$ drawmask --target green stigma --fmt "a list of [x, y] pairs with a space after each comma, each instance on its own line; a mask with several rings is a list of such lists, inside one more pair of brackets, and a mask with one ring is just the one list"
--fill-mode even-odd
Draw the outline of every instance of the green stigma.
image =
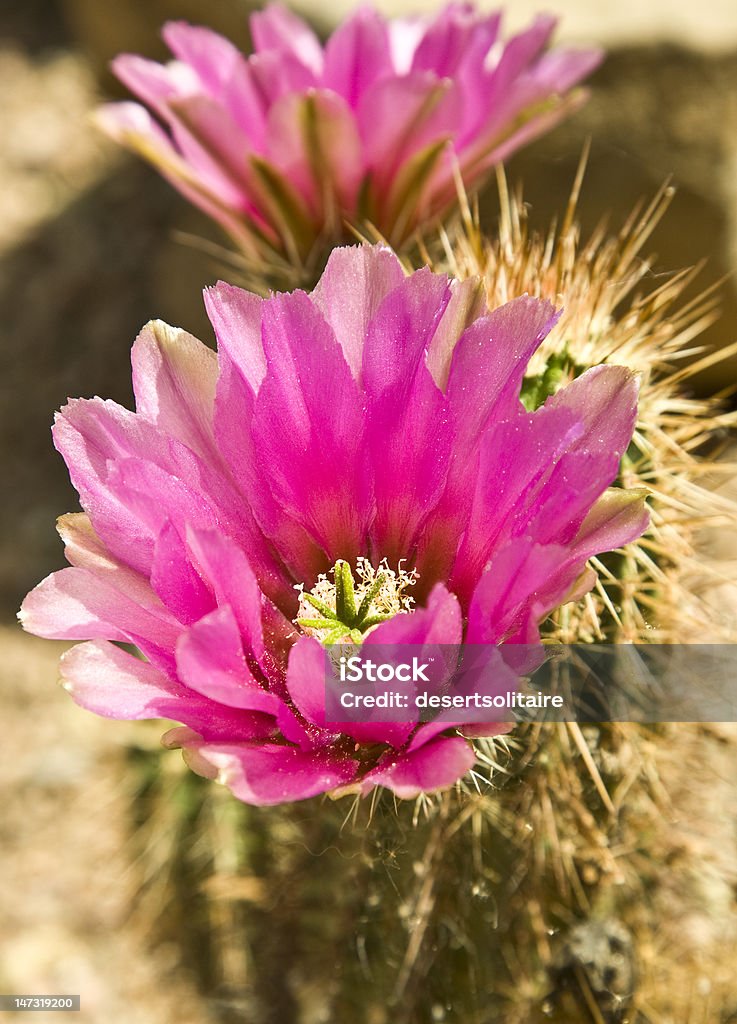
[[300, 588], [300, 604], [296, 624], [326, 645], [351, 643], [360, 644], [370, 629], [398, 614], [410, 611], [414, 600], [405, 592], [418, 579], [415, 570], [408, 572], [398, 567], [397, 571], [390, 569], [385, 561], [375, 569], [367, 559], [358, 558], [355, 575], [346, 561], [338, 559], [332, 571], [333, 583], [323, 573], [309, 593]]

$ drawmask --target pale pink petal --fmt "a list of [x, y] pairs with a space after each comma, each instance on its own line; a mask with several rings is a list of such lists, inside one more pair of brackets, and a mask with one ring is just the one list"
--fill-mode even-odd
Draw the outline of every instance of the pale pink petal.
[[[462, 281], [452, 280], [450, 284], [451, 292], [450, 300], [440, 323], [429, 344], [427, 356], [427, 366], [436, 384], [442, 391], [446, 390], [452, 357], [459, 340], [466, 330], [480, 318], [486, 316], [489, 321], [493, 315], [488, 316], [485, 285], [480, 278], [472, 277]], [[489, 338], [492, 334], [491, 323], [489, 323]]]
[[603, 551], [614, 550], [636, 539], [646, 530], [649, 522], [649, 515], [645, 502], [649, 492], [643, 489], [626, 490], [612, 489], [600, 498], [584, 520], [574, 543], [574, 547], [578, 556], [586, 558]]
[[[324, 271], [310, 298], [333, 329], [354, 378], [360, 383], [364, 346], [369, 326], [386, 296], [404, 280], [405, 274], [400, 262], [389, 247], [363, 245], [333, 249]], [[346, 281], [350, 281], [350, 287], [346, 288]]]
[[173, 665], [172, 655], [181, 627], [151, 591], [149, 601], [144, 604], [115, 587], [93, 570], [74, 567], [61, 570], [48, 576], [26, 596], [18, 617], [24, 630], [46, 638], [75, 640], [97, 638], [135, 644], [158, 666], [168, 669]]
[[204, 457], [216, 457], [213, 433], [213, 414], [218, 368], [216, 354], [191, 335], [181, 330], [173, 329], [161, 321], [151, 321], [139, 334], [132, 351], [133, 383], [137, 412], [142, 416]]
[[229, 196], [222, 194], [201, 177], [174, 146], [169, 138], [145, 108], [136, 103], [125, 102], [102, 105], [95, 113], [95, 121], [102, 131], [117, 142], [130, 148], [154, 165], [167, 180], [187, 199], [215, 220], [235, 239], [245, 244], [248, 238], [240, 214], [229, 201]]
[[[462, 105], [460, 97], [450, 80], [440, 81], [430, 72], [413, 72], [403, 78], [380, 78], [362, 94], [356, 114], [360, 134], [364, 144], [366, 164], [372, 171], [375, 192], [374, 197], [380, 211], [390, 203], [389, 192], [402, 164], [414, 154], [430, 144], [446, 138], [453, 138]], [[381, 131], [376, 130], [377, 125], [383, 126]]]
[[298, 60], [317, 75], [321, 75], [323, 64], [323, 54], [322, 47], [317, 37], [306, 22], [280, 3], [270, 3], [263, 10], [254, 12], [250, 18], [250, 26], [256, 51], [273, 50], [290, 53]]
[[133, 54], [121, 54], [112, 63], [112, 69], [118, 79], [138, 97], [153, 108], [161, 117], [166, 117], [166, 104], [170, 99], [196, 94], [199, 86], [197, 76], [193, 69], [186, 65], [164, 65]]
[[165, 24], [162, 30], [162, 36], [172, 52], [183, 64], [192, 69], [197, 76], [202, 90], [215, 97], [221, 98], [233, 74], [235, 66], [246, 64], [245, 59], [237, 47], [223, 36], [205, 27], [193, 26], [183, 21], [170, 21]]
[[216, 286], [204, 289], [204, 299], [207, 313], [215, 331], [221, 360], [224, 352], [232, 360], [253, 392], [257, 393], [266, 371], [266, 364], [261, 337], [261, 319], [264, 300], [252, 293], [219, 281]]
[[343, 217], [353, 218], [365, 169], [361, 143], [353, 116], [344, 99], [329, 90], [315, 88], [305, 95], [290, 93], [276, 101], [269, 112], [266, 141], [269, 158], [305, 199], [313, 213], [337, 229]]
[[233, 711], [203, 698], [170, 679], [151, 665], [104, 641], [93, 641], [77, 645], [63, 655], [60, 662], [61, 683], [79, 705], [101, 716], [119, 719], [140, 719], [161, 718], [186, 722], [202, 736], [215, 740], [222, 737], [236, 737], [245, 740], [268, 737], [273, 730], [273, 719], [263, 715]]

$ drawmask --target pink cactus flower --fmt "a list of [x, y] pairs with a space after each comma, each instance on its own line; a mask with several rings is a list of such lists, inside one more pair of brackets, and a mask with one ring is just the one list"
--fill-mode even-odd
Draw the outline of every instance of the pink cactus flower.
[[583, 90], [573, 88], [600, 63], [599, 50], [546, 49], [557, 20], [541, 15], [526, 30], [504, 42], [500, 34], [501, 13], [481, 14], [468, 3], [450, 3], [435, 18], [385, 18], [370, 8], [360, 8], [322, 45], [306, 23], [278, 3], [250, 16], [255, 51], [248, 59], [229, 41], [210, 30], [180, 22], [167, 23], [162, 33], [176, 60], [164, 65], [127, 53], [113, 61], [114, 73], [146, 106], [128, 102], [103, 106], [98, 114], [102, 129], [152, 162], [190, 200], [222, 225], [244, 252], [256, 257], [278, 254], [296, 265], [308, 260], [318, 238], [349, 239], [345, 226], [372, 224], [396, 247], [429, 219], [445, 214], [456, 201], [458, 172], [469, 189], [480, 184], [494, 166], [564, 117], [583, 100]]
[[[219, 777], [243, 801], [269, 805], [356, 785], [363, 793], [380, 784], [403, 798], [449, 786], [471, 768], [475, 755], [470, 740], [446, 723], [330, 723], [325, 720], [324, 642], [344, 633], [356, 643], [535, 644], [541, 619], [594, 582], [586, 559], [636, 538], [648, 522], [641, 493], [611, 487], [634, 428], [638, 382], [626, 368], [602, 365], [586, 372], [530, 413], [518, 399], [527, 361], [558, 318], [547, 302], [524, 296], [488, 312], [479, 281], [455, 282], [426, 268], [406, 276], [398, 259], [383, 246], [335, 249], [315, 290], [262, 298], [222, 283], [206, 292], [206, 305], [218, 339], [218, 355], [186, 333], [156, 321], [143, 329], [132, 350], [135, 413], [100, 398], [72, 401], [57, 415], [54, 436], [85, 511], [60, 517], [59, 527], [71, 566], [49, 576], [27, 596], [20, 614], [25, 629], [43, 637], [83, 641], [62, 657], [62, 679], [77, 703], [114, 718], [168, 718], [184, 725], [172, 734], [197, 772]], [[344, 610], [355, 578], [358, 593], [349, 616]], [[126, 652], [119, 643], [136, 645], [142, 657]]]

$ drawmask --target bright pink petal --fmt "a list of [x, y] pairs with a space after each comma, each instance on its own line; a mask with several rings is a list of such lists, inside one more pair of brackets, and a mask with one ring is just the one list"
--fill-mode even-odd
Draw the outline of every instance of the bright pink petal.
[[439, 583], [431, 591], [425, 607], [416, 609], [409, 613], [398, 615], [372, 629], [365, 638], [364, 644], [370, 646], [378, 644], [385, 645], [407, 644], [412, 645], [456, 645], [462, 642], [462, 613], [456, 596], [448, 591], [444, 585]]
[[471, 769], [477, 757], [468, 742], [460, 737], [440, 737], [424, 744], [414, 752], [392, 753], [385, 754], [377, 768], [365, 775], [362, 781], [362, 788], [365, 793], [376, 784], [392, 790], [399, 798], [412, 799], [421, 794], [445, 789], [452, 785]]
[[535, 510], [541, 490], [558, 460], [575, 442], [581, 431], [581, 424], [568, 409], [552, 409], [542, 408], [531, 414], [525, 414], [490, 428], [482, 443], [476, 474], [475, 490], [465, 524], [465, 530], [455, 558], [450, 585], [465, 604], [494, 550], [502, 546], [508, 538], [524, 530]]
[[[306, 752], [294, 747], [265, 744], [190, 744], [197, 757], [216, 770], [219, 780], [229, 788], [236, 797], [249, 804], [269, 805], [305, 799], [349, 783], [355, 777], [357, 761], [322, 750]], [[190, 766], [198, 771], [198, 763], [189, 761]]]
[[468, 482], [478, 474], [480, 438], [490, 423], [515, 418], [523, 414], [518, 395], [529, 359], [557, 320], [557, 314], [549, 303], [525, 296], [505, 304], [471, 324], [452, 347], [442, 325], [431, 345], [428, 360], [442, 379], [447, 374], [446, 392], [453, 427], [454, 439], [445, 490], [432, 515], [417, 555], [417, 567], [422, 578], [448, 578], [460, 539], [465, 530], [473, 498]]
[[581, 450], [599, 451], [621, 455], [625, 451], [631, 439], [636, 419], [639, 382], [638, 376], [626, 367], [604, 365], [591, 368], [547, 400], [546, 407], [571, 409], [581, 420], [585, 429], [576, 446]]
[[450, 298], [447, 279], [423, 269], [406, 279], [384, 299], [369, 327], [363, 355], [363, 380], [368, 399], [366, 440], [374, 468], [376, 503], [376, 513], [371, 532], [374, 550], [395, 562], [413, 549], [420, 526], [432, 510], [443, 490], [452, 440], [445, 398], [435, 384], [425, 364], [426, 347], [442, 318]]
[[620, 455], [616, 453], [581, 451], [574, 450], [562, 456], [536, 499], [535, 508], [529, 508], [523, 523], [515, 527], [515, 534], [524, 529], [540, 543], [552, 543], [567, 544], [573, 540], [590, 509], [616, 477], [620, 467]]
[[151, 586], [166, 607], [182, 624], [189, 625], [214, 609], [215, 603], [213, 594], [196, 570], [180, 533], [171, 521], [166, 521], [156, 541], [151, 571]]
[[252, 430], [261, 471], [272, 492], [293, 519], [304, 525], [333, 562], [340, 557], [352, 562], [362, 551], [372, 505], [372, 482], [364, 446], [363, 402], [332, 330], [303, 292], [274, 296], [263, 309], [263, 342], [269, 369], [257, 396]]
[[232, 610], [247, 654], [261, 661], [265, 653], [262, 617], [262, 609], [265, 602], [255, 575], [243, 551], [231, 540], [215, 530], [189, 528], [187, 532], [186, 543], [198, 570], [213, 592], [219, 606], [228, 605]]
[[392, 72], [391, 60], [386, 22], [377, 12], [367, 8], [358, 10], [339, 26], [330, 38], [326, 46], [323, 76], [323, 84], [343, 97], [354, 110], [367, 89], [374, 83]]
[[496, 12], [486, 17], [480, 16], [471, 4], [451, 3], [446, 6], [427, 29], [415, 52], [412, 66], [413, 70], [431, 70], [441, 78], [458, 74], [459, 66], [469, 59], [469, 51], [473, 51], [477, 61], [483, 59], [496, 39], [501, 21], [500, 13]]
[[[263, 485], [263, 475], [251, 434], [255, 397], [266, 372], [266, 362], [261, 337], [261, 323], [264, 300], [248, 292], [221, 282], [216, 287], [205, 290], [205, 303], [218, 340], [220, 369], [216, 398], [215, 429], [218, 447], [246, 500], [257, 508], [260, 529], [271, 539], [297, 581], [312, 579], [327, 568], [327, 561], [323, 553], [301, 525], [290, 518], [282, 506]], [[294, 604], [294, 591], [272, 594], [282, 602]]]
[[220, 607], [193, 625], [179, 638], [176, 650], [177, 670], [182, 681], [193, 690], [212, 700], [230, 707], [276, 716], [282, 703], [276, 695], [268, 692], [257, 681], [247, 663], [238, 625], [231, 609], [227, 605]]

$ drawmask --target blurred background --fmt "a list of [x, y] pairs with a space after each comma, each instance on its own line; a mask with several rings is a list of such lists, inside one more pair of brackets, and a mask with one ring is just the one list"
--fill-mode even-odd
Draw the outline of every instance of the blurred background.
[[[84, 1022], [124, 1020], [125, 1024], [206, 1021], [210, 1012], [198, 993], [199, 979], [174, 941], [147, 942], [148, 917], [136, 912], [136, 897], [145, 881], [125, 769], [134, 747], [149, 742], [145, 726], [103, 722], [75, 708], [54, 683], [60, 646], [24, 636], [13, 623], [21, 598], [39, 579], [63, 563], [53, 521], [77, 503], [48, 433], [54, 411], [70, 396], [104, 395], [130, 405], [129, 351], [134, 336], [146, 320], [157, 316], [210, 340], [199, 291], [224, 272], [197, 239], [221, 242], [211, 225], [143, 164], [121, 153], [94, 131], [88, 116], [100, 98], [121, 95], [107, 70], [109, 59], [125, 49], [163, 58], [158, 29], [170, 17], [211, 25], [248, 49], [247, 3], [232, 0], [0, 0], [0, 406], [4, 491], [0, 509], [1, 714], [0, 777], [0, 992], [83, 992]], [[523, 181], [532, 225], [544, 229], [564, 205], [585, 140], [593, 143], [579, 210], [586, 235], [606, 213], [617, 230], [637, 200], [650, 197], [669, 175], [678, 189], [674, 204], [652, 239], [656, 276], [703, 261], [702, 288], [721, 278], [723, 316], [707, 335], [708, 344], [725, 347], [737, 336], [737, 6], [732, 0], [620, 0], [615, 4], [585, 0], [560, 0], [550, 5], [561, 18], [560, 41], [604, 44], [609, 57], [591, 81], [592, 99], [572, 120], [510, 161], [509, 182]], [[734, 927], [735, 823], [720, 823], [721, 808], [735, 805], [734, 748], [726, 735], [703, 737], [696, 754], [707, 767], [712, 815], [704, 834], [720, 849], [716, 903], [700, 923], [704, 948]], [[324, 31], [350, 6], [346, 0], [301, 4], [298, 9]], [[737, 363], [697, 379], [706, 394], [732, 385]], [[517, 0], [510, 7], [508, 28], [522, 26], [538, 9], [533, 0]], [[496, 199], [491, 193], [482, 203], [487, 224], [493, 229]], [[708, 857], [707, 848], [678, 833], [673, 844], [696, 844], [694, 856]], [[382, 10], [398, 14], [401, 5], [381, 3]], [[401, 10], [427, 9], [416, 2]]]

